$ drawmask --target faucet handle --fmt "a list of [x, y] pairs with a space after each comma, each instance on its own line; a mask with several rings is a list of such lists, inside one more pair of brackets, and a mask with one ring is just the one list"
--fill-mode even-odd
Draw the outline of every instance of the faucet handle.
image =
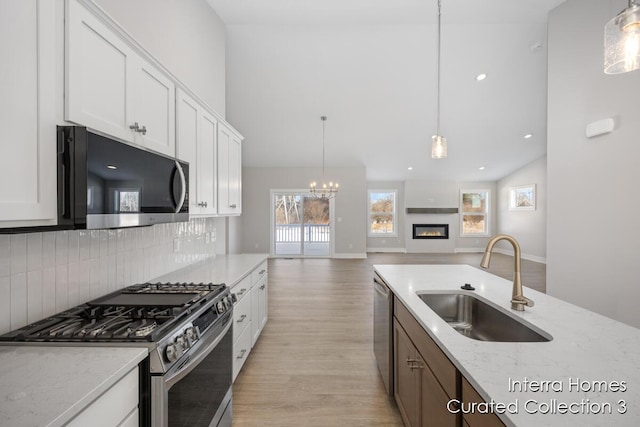
[[533, 307], [534, 305], [534, 301], [526, 297], [522, 296], [517, 298], [512, 298], [511, 302], [512, 306], [512, 309], [514, 309], [518, 311], [523, 311], [525, 306], [529, 307]]

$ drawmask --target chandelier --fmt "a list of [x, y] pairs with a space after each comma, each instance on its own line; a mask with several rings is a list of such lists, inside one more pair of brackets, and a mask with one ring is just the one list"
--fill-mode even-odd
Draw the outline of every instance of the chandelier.
[[436, 115], [436, 134], [432, 136], [432, 150], [431, 154], [432, 158], [436, 159], [447, 158], [447, 139], [440, 134], [440, 104], [441, 56], [441, 1], [438, 0], [438, 15], [437, 28], [438, 32], [437, 45], [437, 94], [436, 98], [437, 102]]
[[330, 199], [335, 197], [337, 192], [338, 192], [339, 184], [331, 181], [327, 184], [325, 180], [325, 125], [327, 118], [326, 116], [321, 116], [322, 124], [322, 182], [319, 186], [316, 181], [311, 182], [309, 188], [309, 192], [314, 196], [318, 198], [325, 199]]

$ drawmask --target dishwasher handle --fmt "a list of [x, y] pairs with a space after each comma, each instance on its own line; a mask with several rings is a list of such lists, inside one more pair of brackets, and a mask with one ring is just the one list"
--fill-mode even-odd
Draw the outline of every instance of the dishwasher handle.
[[374, 290], [382, 296], [387, 299], [389, 298], [390, 291], [386, 285], [378, 280], [377, 278], [374, 278], [373, 283]]

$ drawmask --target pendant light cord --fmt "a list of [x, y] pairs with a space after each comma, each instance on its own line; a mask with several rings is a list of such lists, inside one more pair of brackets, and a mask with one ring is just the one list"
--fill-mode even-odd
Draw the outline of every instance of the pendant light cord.
[[324, 187], [325, 181], [325, 124], [327, 117], [325, 116], [321, 116], [322, 124], [322, 183]]
[[437, 45], [437, 100], [436, 126], [436, 135], [440, 135], [439, 127], [440, 123], [440, 90], [441, 68], [441, 0], [438, 0], [438, 17], [437, 28], [438, 32]]

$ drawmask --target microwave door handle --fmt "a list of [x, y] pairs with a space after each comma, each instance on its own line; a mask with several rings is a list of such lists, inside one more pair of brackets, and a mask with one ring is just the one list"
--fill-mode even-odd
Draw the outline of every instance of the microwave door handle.
[[176, 160], [175, 162], [176, 168], [179, 174], [181, 182], [181, 191], [180, 195], [175, 212], [175, 213], [179, 213], [183, 206], [186, 195], [187, 188], [186, 187], [186, 181], [185, 177], [184, 172], [179, 162]]
[[218, 336], [211, 343], [207, 345], [205, 349], [200, 350], [190, 361], [179, 370], [165, 379], [165, 389], [168, 390], [181, 380], [193, 370], [196, 368], [199, 363], [211, 353], [224, 337], [233, 325], [233, 317], [230, 316], [227, 324]]

